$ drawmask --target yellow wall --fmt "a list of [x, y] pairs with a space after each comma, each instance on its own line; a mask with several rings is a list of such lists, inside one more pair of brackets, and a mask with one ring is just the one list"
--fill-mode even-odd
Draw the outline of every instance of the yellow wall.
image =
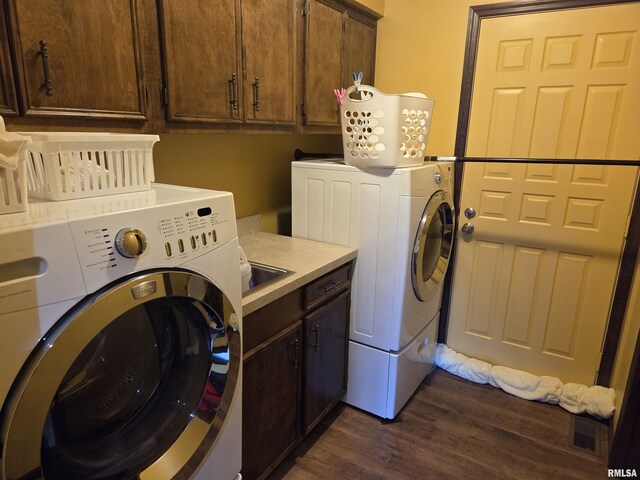
[[378, 23], [376, 70], [375, 86], [386, 93], [421, 92], [436, 100], [426, 155], [452, 156], [454, 152], [456, 130], [469, 9], [473, 5], [495, 3], [499, 0], [390, 0], [385, 3], [385, 15]]
[[293, 152], [297, 147], [306, 152], [342, 153], [341, 137], [337, 135], [291, 135], [275, 134], [271, 135], [243, 134], [161, 134], [161, 140], [154, 148], [154, 165], [156, 181], [178, 185], [231, 191], [234, 195], [237, 218], [290, 206], [290, 163], [293, 159]]

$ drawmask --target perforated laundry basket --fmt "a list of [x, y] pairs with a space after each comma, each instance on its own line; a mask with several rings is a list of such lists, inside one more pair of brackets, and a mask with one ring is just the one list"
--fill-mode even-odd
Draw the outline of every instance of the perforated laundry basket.
[[341, 123], [345, 163], [363, 168], [382, 167], [393, 168], [423, 164], [434, 102], [421, 93], [410, 93], [399, 95], [387, 95], [368, 85], [361, 85], [356, 93], [354, 85], [348, 89], [341, 106]]
[[18, 162], [18, 169], [11, 169], [0, 166], [0, 214], [5, 214], [21, 212], [25, 211], [28, 203], [27, 198], [27, 187], [26, 156], [23, 156]]
[[95, 133], [77, 133], [58, 132], [54, 133], [28, 133], [32, 140], [28, 148], [27, 169], [28, 192], [30, 196], [51, 200], [65, 200], [148, 190], [154, 178], [152, 148], [159, 139], [158, 135]]
[[[0, 214], [16, 213], [26, 211], [28, 202], [26, 179], [27, 179], [26, 170], [26, 152], [18, 159], [17, 168], [12, 168], [0, 165]], [[0, 134], [6, 131], [4, 119], [0, 116]], [[28, 140], [27, 136], [24, 140]], [[10, 141], [14, 141], [13, 137]]]

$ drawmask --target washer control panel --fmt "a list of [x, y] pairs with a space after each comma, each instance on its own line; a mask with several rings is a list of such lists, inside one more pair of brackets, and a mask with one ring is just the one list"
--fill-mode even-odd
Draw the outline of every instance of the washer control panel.
[[210, 207], [204, 207], [196, 210], [188, 210], [178, 216], [159, 218], [156, 224], [157, 233], [163, 238], [165, 258], [186, 257], [191, 252], [197, 252], [216, 245], [219, 241], [217, 232], [218, 216]]
[[178, 266], [217, 248], [237, 236], [233, 200], [230, 194], [211, 198], [157, 206], [70, 221], [70, 226], [88, 291], [96, 289], [124, 275], [145, 269]]

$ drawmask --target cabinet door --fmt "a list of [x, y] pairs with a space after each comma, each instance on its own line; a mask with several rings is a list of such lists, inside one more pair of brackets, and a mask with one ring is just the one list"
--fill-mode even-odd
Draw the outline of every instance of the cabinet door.
[[160, 0], [161, 27], [160, 32], [163, 56], [163, 71], [166, 90], [167, 120], [200, 123], [241, 122], [241, 101], [242, 89], [239, 65], [239, 0], [182, 0], [178, 1]]
[[339, 126], [339, 106], [334, 95], [334, 89], [349, 86], [343, 82], [343, 68], [342, 63], [344, 20], [346, 14], [343, 9], [326, 4], [318, 0], [309, 0], [306, 20], [305, 55], [305, 125], [330, 126]]
[[6, 28], [6, 24], [4, 2], [0, 1], [0, 114], [5, 115], [17, 115], [17, 105], [13, 72]]
[[346, 374], [348, 350], [348, 329], [350, 304], [349, 299], [350, 291], [348, 290], [304, 318], [305, 337], [306, 341], [305, 352], [305, 374], [303, 388], [303, 433], [309, 432], [326, 412], [341, 399], [346, 391]]
[[[139, 46], [137, 0], [89, 0], [75, 1], [53, 0], [7, 0], [14, 34], [14, 41], [22, 109], [27, 116], [100, 118], [134, 120], [145, 120], [145, 112], [142, 64]], [[46, 53], [41, 53], [41, 45], [46, 42]]]
[[362, 84], [373, 85], [375, 65], [376, 25], [375, 21], [371, 20], [361, 19], [352, 12], [348, 18], [346, 26], [345, 41], [343, 83], [345, 87], [353, 83], [352, 76], [352, 72], [358, 73], [363, 72]]
[[271, 0], [267, 2], [260, 0], [242, 0], [242, 40], [245, 58], [245, 122], [250, 123], [295, 124], [295, 84], [294, 64], [296, 57], [296, 20], [294, 0]]
[[243, 383], [243, 414], [242, 477], [247, 480], [257, 479], [292, 449], [299, 437], [301, 358], [301, 323], [299, 321], [280, 334], [277, 338], [247, 357], [244, 362]]

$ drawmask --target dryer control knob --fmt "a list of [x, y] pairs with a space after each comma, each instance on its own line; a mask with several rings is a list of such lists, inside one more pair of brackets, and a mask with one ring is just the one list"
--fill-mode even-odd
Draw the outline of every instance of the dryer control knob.
[[147, 242], [146, 237], [142, 231], [132, 228], [125, 228], [118, 232], [115, 238], [115, 246], [118, 253], [127, 258], [135, 258], [141, 255], [147, 249]]

